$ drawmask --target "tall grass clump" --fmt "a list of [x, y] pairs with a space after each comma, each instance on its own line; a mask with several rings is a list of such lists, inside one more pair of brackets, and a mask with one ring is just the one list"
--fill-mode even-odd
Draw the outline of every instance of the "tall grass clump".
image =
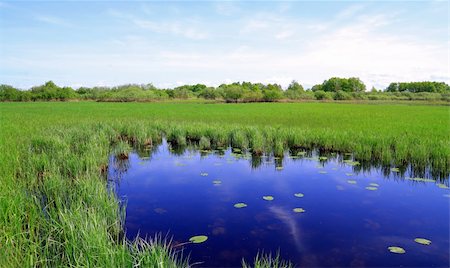
[[[0, 201], [1, 220], [0, 233], [2, 252], [0, 260], [0, 267], [20, 267], [27, 266], [50, 267], [135, 267], [141, 265], [160, 264], [153, 267], [188, 267], [187, 261], [171, 248], [170, 244], [156, 239], [145, 243], [138, 240], [133, 242], [126, 240], [123, 231], [124, 212], [115, 195], [107, 189], [105, 180], [100, 179], [100, 166], [108, 164], [108, 155], [111, 153], [123, 158], [131, 149], [128, 143], [134, 140], [130, 134], [130, 140], [125, 141], [122, 130], [118, 128], [115, 136], [111, 134], [111, 129], [94, 126], [81, 126], [67, 129], [53, 128], [47, 130], [47, 135], [34, 137], [22, 153], [21, 165], [16, 170], [14, 182], [14, 196], [9, 197], [13, 202], [5, 200], [3, 192]], [[13, 180], [2, 180], [2, 188]], [[110, 137], [122, 137], [118, 140], [110, 140]]]
[[290, 268], [295, 267], [288, 261], [282, 260], [278, 252], [274, 257], [271, 253], [258, 253], [255, 258], [253, 262], [253, 265], [249, 264], [244, 260], [242, 260], [242, 267], [245, 268]]

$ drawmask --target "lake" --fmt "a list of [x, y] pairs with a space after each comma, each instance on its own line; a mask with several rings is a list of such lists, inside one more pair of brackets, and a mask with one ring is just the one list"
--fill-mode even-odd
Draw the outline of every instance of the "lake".
[[[423, 178], [415, 178], [411, 171], [375, 167], [362, 169], [359, 163], [352, 160], [352, 156], [329, 154], [325, 158], [317, 152], [296, 152], [293, 156], [288, 153], [282, 159], [271, 157], [252, 158], [247, 154], [229, 149], [216, 151], [176, 150], [164, 142], [151, 150], [131, 153], [127, 161], [110, 157], [109, 180], [110, 186], [126, 206], [125, 230], [127, 238], [132, 239], [138, 235], [142, 237], [151, 237], [158, 233], [172, 237], [174, 245], [185, 243], [193, 236], [205, 235], [209, 238], [201, 244], [187, 243], [180, 247], [198, 267], [235, 267], [241, 264], [242, 259], [251, 262], [258, 252], [278, 252], [283, 259], [289, 260], [298, 267], [325, 266], [396, 266], [449, 267], [449, 210], [450, 194], [448, 177], [433, 182], [426, 173]], [[387, 248], [392, 246], [397, 246], [406, 250], [404, 254], [391, 253]], [[414, 242], [415, 238], [424, 238], [431, 241], [430, 246]], [[235, 208], [236, 203], [245, 203], [247, 207]]]

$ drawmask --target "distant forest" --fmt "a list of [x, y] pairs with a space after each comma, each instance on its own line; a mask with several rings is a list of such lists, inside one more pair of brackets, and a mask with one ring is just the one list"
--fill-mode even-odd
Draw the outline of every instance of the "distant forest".
[[113, 87], [81, 87], [76, 90], [70, 87], [60, 87], [50, 80], [43, 85], [33, 87], [28, 90], [20, 90], [9, 85], [0, 85], [0, 101], [57, 101], [80, 100], [109, 101], [121, 102], [134, 101], [152, 101], [176, 99], [194, 99], [217, 100], [228, 102], [265, 102], [305, 100], [411, 100], [444, 101], [450, 102], [450, 86], [443, 82], [393, 82], [385, 90], [372, 89], [367, 91], [364, 83], [358, 78], [342, 78], [334, 77], [305, 90], [303, 86], [296, 81], [292, 81], [285, 91], [279, 84], [268, 84], [245, 82], [237, 82], [229, 84], [223, 84], [217, 87], [208, 87], [202, 84], [180, 86], [172, 89], [165, 89], [157, 88], [151, 84], [140, 85], [136, 84], [130, 84]]

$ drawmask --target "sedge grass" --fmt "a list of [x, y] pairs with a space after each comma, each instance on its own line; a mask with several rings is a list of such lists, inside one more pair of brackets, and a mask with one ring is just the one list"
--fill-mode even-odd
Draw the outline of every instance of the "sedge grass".
[[244, 150], [252, 150], [255, 154], [270, 153], [277, 155], [288, 147], [293, 150], [317, 148], [338, 152], [351, 152], [364, 168], [366, 163], [376, 160], [386, 165], [385, 172], [389, 172], [389, 166], [399, 166], [409, 163], [415, 166], [430, 167], [434, 174], [448, 176], [450, 159], [448, 106], [332, 104], [316, 103], [215, 105], [171, 103], [0, 103], [0, 242], [0, 267], [65, 267], [69, 266], [116, 267], [131, 267], [145, 263], [162, 263], [168, 267], [182, 267], [187, 265], [185, 259], [171, 253], [164, 244], [126, 241], [122, 233], [123, 209], [116, 198], [107, 189], [105, 181], [101, 179], [110, 153], [128, 152], [130, 146], [146, 146], [159, 143], [164, 134], [170, 140], [182, 145], [192, 142], [199, 142], [208, 147], [224, 147], [230, 144]]

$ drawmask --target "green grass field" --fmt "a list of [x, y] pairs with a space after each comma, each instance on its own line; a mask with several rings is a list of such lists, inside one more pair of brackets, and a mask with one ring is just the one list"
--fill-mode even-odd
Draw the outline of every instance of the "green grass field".
[[105, 181], [101, 177], [101, 167], [107, 163], [108, 156], [118, 139], [126, 137], [128, 141], [143, 144], [166, 135], [169, 140], [182, 144], [189, 140], [200, 141], [201, 146], [216, 146], [231, 145], [252, 151], [278, 154], [288, 148], [319, 148], [340, 152], [353, 152], [355, 157], [362, 160], [377, 160], [388, 166], [403, 166], [409, 163], [423, 168], [430, 167], [435, 173], [448, 174], [450, 165], [449, 107], [441, 106], [380, 104], [292, 103], [219, 104], [183, 103], [134, 103], [55, 102], [51, 103], [0, 103], [0, 267], [57, 266], [130, 267], [137, 264], [148, 264], [156, 267], [187, 266], [180, 261], [178, 252], [169, 252], [161, 242], [143, 246], [142, 242], [130, 243], [121, 238], [121, 212], [115, 198], [107, 194]]

